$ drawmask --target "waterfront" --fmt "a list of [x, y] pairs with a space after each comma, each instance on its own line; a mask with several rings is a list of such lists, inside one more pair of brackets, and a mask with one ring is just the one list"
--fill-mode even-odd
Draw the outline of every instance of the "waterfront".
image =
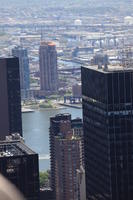
[[25, 139], [25, 143], [33, 150], [39, 154], [39, 166], [41, 172], [50, 168], [49, 151], [49, 128], [50, 124], [49, 119], [50, 117], [55, 115], [59, 113], [70, 113], [72, 116], [72, 118], [81, 117], [82, 117], [82, 109], [70, 108], [63, 108], [65, 109], [61, 109], [41, 110], [36, 110], [35, 112], [29, 113], [24, 113], [22, 114], [23, 124], [23, 134]]
[[58, 66], [60, 66], [60, 67], [65, 69], [70, 68], [68, 69], [74, 68], [81, 67], [81, 64], [78, 63], [74, 61], [70, 60], [66, 61], [68, 60], [59, 60], [58, 58]]

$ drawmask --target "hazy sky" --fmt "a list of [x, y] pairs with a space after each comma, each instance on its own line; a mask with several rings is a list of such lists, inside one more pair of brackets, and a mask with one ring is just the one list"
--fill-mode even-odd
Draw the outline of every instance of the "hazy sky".
[[76, 5], [77, 4], [82, 4], [80, 5], [94, 3], [98, 2], [97, 3], [99, 4], [106, 3], [104, 4], [109, 5], [113, 3], [113, 4], [117, 3], [122, 4], [123, 2], [128, 4], [128, 3], [133, 1], [131, 0], [21, 0], [23, 1], [19, 0], [0, 0], [0, 2], [1, 6], [2, 4], [6, 5], [7, 4], [16, 4], [16, 3], [20, 5], [25, 4], [40, 4], [40, 3], [52, 5], [53, 3], [66, 4], [69, 2], [70, 3], [71, 1], [71, 3]]
[[56, 9], [57, 7], [62, 8], [77, 8], [75, 7], [81, 8], [90, 9], [91, 12], [91, 8], [102, 9], [107, 10], [107, 12], [111, 12], [106, 9], [107, 8], [112, 8], [115, 14], [118, 10], [119, 13], [120, 9], [119, 9], [120, 7], [123, 13], [124, 10], [125, 14], [125, 15], [132, 14], [133, 4], [133, 0], [0, 0], [0, 8], [10, 9], [13, 10], [13, 8], [19, 7], [21, 8], [25, 7], [26, 8], [33, 8], [31, 7], [38, 8], [46, 8], [51, 7]]

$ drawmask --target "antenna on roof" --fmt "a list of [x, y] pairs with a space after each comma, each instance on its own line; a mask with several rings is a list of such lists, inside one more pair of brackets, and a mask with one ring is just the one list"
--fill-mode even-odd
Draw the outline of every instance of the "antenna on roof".
[[44, 39], [44, 37], [43, 32], [44, 34], [43, 30], [44, 30], [42, 26], [41, 27], [41, 43]]

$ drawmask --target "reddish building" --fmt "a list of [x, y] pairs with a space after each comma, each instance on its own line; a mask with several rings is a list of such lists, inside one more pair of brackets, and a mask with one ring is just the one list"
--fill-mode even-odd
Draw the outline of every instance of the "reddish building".
[[57, 53], [55, 44], [52, 42], [42, 42], [39, 49], [39, 57], [40, 75], [40, 89], [46, 92], [54, 93], [57, 92], [58, 88], [58, 80], [57, 63]]
[[[56, 197], [56, 200], [68, 200], [72, 199], [75, 200], [80, 199], [77, 197], [80, 197], [79, 192], [80, 191], [78, 181], [78, 176], [77, 172], [78, 168], [80, 170], [81, 166], [84, 166], [83, 149], [83, 132], [82, 123], [81, 119], [78, 118], [73, 120], [71, 119], [71, 115], [67, 114], [59, 114], [51, 118], [50, 123], [50, 142], [51, 164], [51, 185]], [[85, 193], [85, 189], [84, 187], [84, 191]]]

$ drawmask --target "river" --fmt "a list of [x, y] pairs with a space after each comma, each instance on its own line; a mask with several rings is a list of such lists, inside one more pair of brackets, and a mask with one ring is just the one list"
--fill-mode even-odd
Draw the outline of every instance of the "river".
[[33, 150], [37, 153], [39, 154], [39, 167], [40, 171], [44, 171], [48, 169], [50, 169], [49, 147], [49, 130], [50, 122], [49, 118], [52, 116], [54, 116], [59, 113], [70, 113], [72, 116], [72, 118], [81, 117], [82, 117], [82, 109], [70, 108], [65, 108], [67, 109], [63, 109], [55, 110], [57, 109], [45, 110], [36, 110], [35, 112], [29, 113], [24, 113], [22, 114], [23, 128], [23, 134], [25, 139], [25, 143]]

